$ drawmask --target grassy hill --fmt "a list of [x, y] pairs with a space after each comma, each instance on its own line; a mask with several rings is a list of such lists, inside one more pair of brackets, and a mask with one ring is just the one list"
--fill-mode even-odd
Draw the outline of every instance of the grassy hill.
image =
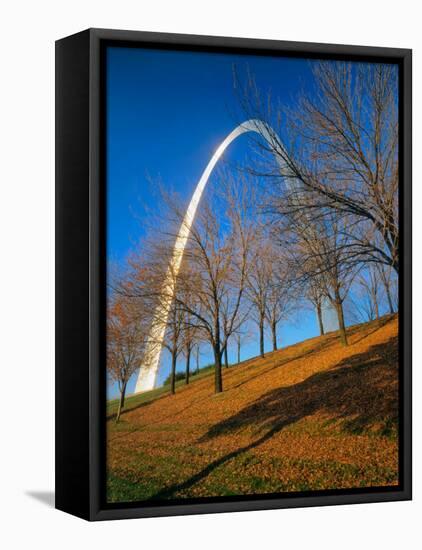
[[316, 490], [325, 489], [393, 485], [398, 484], [398, 441], [397, 432], [398, 398], [398, 319], [389, 316], [381, 321], [354, 327], [348, 330], [350, 346], [342, 347], [335, 333], [312, 339], [223, 370], [224, 393], [214, 395], [212, 372], [204, 372], [188, 386], [180, 382], [175, 396], [169, 396], [165, 387], [128, 400], [129, 409], [117, 425], [111, 418], [107, 423], [108, 447], [108, 501], [123, 501]]
[[[158, 398], [169, 394], [170, 390], [170, 384], [168, 383], [155, 389], [139, 394], [128, 396], [125, 400], [125, 410], [128, 411], [136, 408], [141, 405], [152, 401]], [[205, 376], [208, 376], [214, 372], [213, 366], [207, 366], [199, 369], [198, 373], [195, 371], [190, 373], [190, 379], [191, 383], [201, 379]], [[119, 399], [118, 398], [107, 401], [107, 417], [111, 418], [117, 413]], [[176, 380], [176, 390], [185, 385], [184, 380]]]

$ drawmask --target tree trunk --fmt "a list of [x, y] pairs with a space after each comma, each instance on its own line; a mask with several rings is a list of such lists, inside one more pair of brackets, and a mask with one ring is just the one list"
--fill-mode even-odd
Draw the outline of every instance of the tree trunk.
[[385, 289], [388, 303], [389, 307], [390, 314], [394, 314], [396, 312], [395, 311], [391, 294], [390, 287], [389, 283], [385, 280], [383, 282]]
[[277, 346], [277, 325], [275, 321], [273, 321], [271, 325], [272, 334], [273, 350], [273, 351], [277, 351], [278, 347]]
[[215, 393], [219, 393], [223, 391], [222, 372], [222, 353], [221, 346], [220, 331], [219, 318], [218, 312], [214, 320], [215, 322], [214, 329], [215, 327], [215, 336], [213, 344], [213, 348], [215, 364], [214, 370], [215, 378]]
[[321, 336], [325, 334], [323, 323], [322, 312], [321, 302], [316, 305], [316, 309], [319, 326], [320, 334]]
[[219, 346], [214, 346], [215, 371], [215, 393], [219, 393], [223, 391], [222, 374], [221, 356], [221, 352], [219, 348]]
[[373, 297], [374, 303], [375, 315], [377, 320], [379, 320], [380, 315], [379, 314], [379, 309], [378, 300], [376, 295], [374, 292], [374, 299]]
[[188, 384], [189, 384], [190, 371], [190, 362], [191, 350], [189, 349], [187, 350], [186, 363], [186, 368], [185, 383]]
[[121, 413], [123, 409], [124, 405], [126, 388], [127, 383], [124, 383], [121, 391], [120, 396], [119, 402], [118, 409], [115, 421], [118, 423], [120, 419]]
[[346, 330], [344, 319], [344, 315], [342, 302], [338, 293], [337, 291], [336, 293], [336, 300], [335, 305], [337, 313], [338, 321], [339, 325], [340, 337], [341, 341], [345, 346], [348, 345]]
[[171, 373], [171, 394], [175, 394], [175, 384], [176, 380], [175, 379], [176, 371], [176, 367], [177, 357], [176, 350], [173, 350], [172, 353]]
[[395, 311], [393, 303], [391, 296], [389, 285], [386, 288], [386, 293], [389, 306], [390, 315], [395, 313]]
[[259, 325], [259, 329], [260, 347], [260, 353], [261, 357], [264, 357], [264, 320], [262, 316], [260, 319]]
[[237, 362], [240, 363], [241, 351], [241, 345], [240, 338], [237, 343]]
[[228, 357], [227, 344], [224, 349], [224, 356], [225, 362], [225, 366], [227, 369], [229, 365], [228, 364]]

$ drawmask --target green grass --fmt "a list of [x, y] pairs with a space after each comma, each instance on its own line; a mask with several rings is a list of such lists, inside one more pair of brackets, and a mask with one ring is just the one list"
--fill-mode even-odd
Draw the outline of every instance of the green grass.
[[[270, 465], [267, 461], [261, 465], [268, 474], [259, 475], [261, 461], [258, 456], [251, 454], [241, 457], [237, 457], [228, 463], [216, 469], [205, 479], [187, 490], [169, 491], [165, 498], [174, 498], [198, 496], [226, 496], [242, 494], [271, 493], [323, 490], [327, 488], [327, 483], [332, 489], [347, 487], [354, 483], [359, 487], [377, 486], [389, 482], [393, 483], [397, 474], [395, 470], [370, 465], [365, 468], [330, 460], [315, 461], [303, 459], [273, 458]], [[180, 479], [177, 462], [166, 457], [154, 463], [143, 454], [135, 458], [139, 469], [136, 477], [120, 472], [108, 473], [107, 490], [109, 502], [141, 501], [156, 498], [156, 494], [165, 487], [170, 487]], [[283, 472], [289, 473], [284, 480]]]

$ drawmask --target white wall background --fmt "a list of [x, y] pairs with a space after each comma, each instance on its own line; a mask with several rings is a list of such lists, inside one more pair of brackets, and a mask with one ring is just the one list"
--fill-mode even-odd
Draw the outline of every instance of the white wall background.
[[[421, 63], [422, 35], [417, 2], [410, 0], [349, 0], [299, 0], [292, 2], [277, 0], [191, 0], [159, 0], [139, 1], [121, 0], [23, 1], [3, 2], [0, 11], [0, 194], [0, 364], [1, 370], [0, 435], [0, 545], [4, 548], [90, 548], [122, 550], [126, 547], [145, 548], [254, 548], [371, 549], [420, 548], [422, 508], [421, 465], [421, 358], [418, 318], [415, 314], [414, 407], [415, 438], [414, 451], [415, 477], [414, 502], [378, 504], [126, 521], [90, 524], [54, 510], [30, 494], [35, 493], [48, 501], [54, 486], [54, 201], [54, 40], [89, 27], [99, 27], [324, 42], [414, 48], [414, 201], [421, 206], [420, 126], [422, 107]], [[419, 280], [421, 264], [418, 246], [422, 239], [422, 219], [415, 215], [415, 281]], [[422, 309], [421, 287], [415, 286], [415, 312]]]

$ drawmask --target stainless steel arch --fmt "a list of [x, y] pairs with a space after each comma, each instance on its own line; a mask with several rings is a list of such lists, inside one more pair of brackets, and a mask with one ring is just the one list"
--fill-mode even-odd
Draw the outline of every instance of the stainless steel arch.
[[[166, 326], [163, 320], [167, 319], [171, 305], [171, 301], [168, 297], [173, 295], [175, 278], [179, 271], [184, 251], [200, 200], [208, 180], [216, 164], [228, 146], [239, 136], [248, 132], [256, 132], [274, 147], [283, 148], [282, 142], [274, 131], [265, 123], [258, 119], [251, 119], [244, 122], [234, 129], [224, 140], [215, 152], [205, 169], [197, 185], [180, 228], [173, 251], [173, 255], [166, 280], [163, 287], [166, 291], [163, 295], [168, 296], [157, 307], [155, 318], [160, 319], [160, 323], [153, 322], [146, 351], [143, 362], [140, 367], [135, 389], [135, 393], [146, 391], [153, 389], [155, 384]], [[276, 160], [281, 164], [279, 156]]]
[[[237, 126], [224, 140], [215, 152], [201, 176], [190, 202], [176, 239], [171, 264], [164, 286], [167, 292], [163, 293], [167, 297], [173, 295], [175, 278], [179, 271], [184, 251], [201, 197], [210, 176], [216, 164], [226, 149], [236, 138], [245, 133], [250, 132], [257, 132], [270, 144], [277, 142], [277, 147], [283, 147], [281, 141], [273, 130], [263, 121], [256, 119], [251, 119]], [[155, 318], [160, 319], [160, 323], [152, 323], [150, 336], [143, 362], [140, 367], [135, 389], [135, 393], [146, 391], [154, 389], [165, 331], [165, 323], [162, 321], [167, 319], [171, 305], [171, 299], [166, 298], [157, 307]]]

